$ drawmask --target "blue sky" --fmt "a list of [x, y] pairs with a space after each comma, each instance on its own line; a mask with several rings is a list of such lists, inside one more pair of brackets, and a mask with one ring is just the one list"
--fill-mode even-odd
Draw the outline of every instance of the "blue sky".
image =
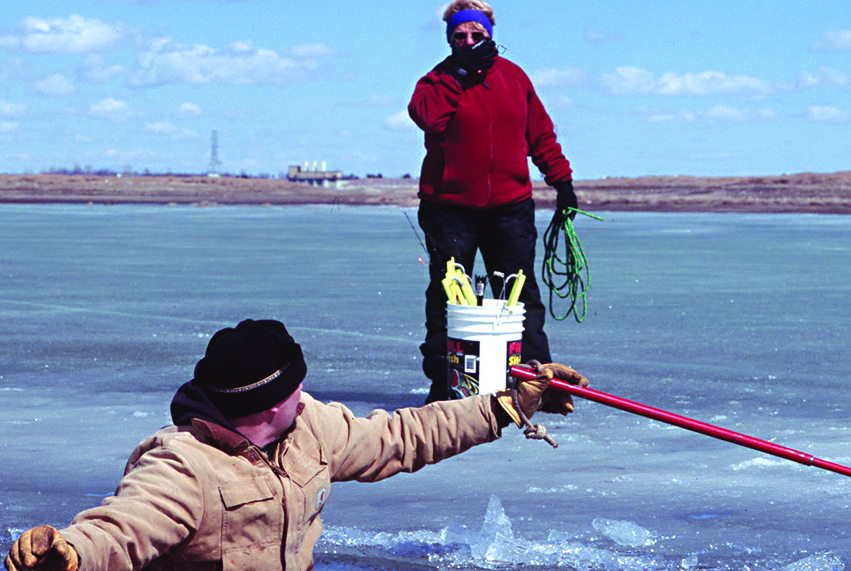
[[[328, 167], [354, 174], [417, 175], [423, 155], [422, 135], [407, 117], [406, 106], [416, 81], [448, 53], [440, 15], [444, 2], [305, 2], [301, 0], [74, 0], [4, 2], [0, 33], [0, 173], [20, 173], [75, 167], [203, 173], [209, 164], [211, 131], [217, 130], [219, 159], [225, 172], [276, 175], [303, 161], [327, 161]], [[578, 179], [651, 175], [754, 175], [851, 170], [851, 3], [844, 0], [539, 1], [495, 0], [495, 39], [532, 79], [557, 128], [559, 138]]]

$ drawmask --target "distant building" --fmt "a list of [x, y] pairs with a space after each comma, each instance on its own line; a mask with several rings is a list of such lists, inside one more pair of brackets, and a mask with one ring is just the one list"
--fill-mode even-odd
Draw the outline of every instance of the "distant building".
[[341, 171], [337, 170], [331, 171], [327, 170], [325, 161], [316, 162], [318, 161], [309, 162], [305, 161], [302, 165], [289, 166], [287, 176], [287, 180], [297, 182], [304, 182], [315, 185], [328, 186], [331, 182], [335, 183], [339, 181], [350, 177], [344, 177]]

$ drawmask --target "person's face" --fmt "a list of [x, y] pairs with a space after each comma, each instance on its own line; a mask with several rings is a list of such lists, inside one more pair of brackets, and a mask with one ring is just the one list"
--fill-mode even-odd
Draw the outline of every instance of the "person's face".
[[302, 392], [302, 384], [300, 384], [294, 393], [284, 400], [269, 409], [274, 415], [269, 422], [272, 428], [279, 434], [283, 434], [292, 427], [300, 411], [300, 400]]
[[483, 31], [473, 22], [463, 22], [456, 27], [451, 34], [453, 48], [460, 48], [469, 47], [484, 39], [489, 39], [490, 37], [487, 31]]

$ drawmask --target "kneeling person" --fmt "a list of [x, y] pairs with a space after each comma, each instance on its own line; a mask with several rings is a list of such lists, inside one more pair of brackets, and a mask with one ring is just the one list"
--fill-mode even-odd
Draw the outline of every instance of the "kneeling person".
[[194, 378], [179, 388], [170, 406], [174, 425], [162, 429], [139, 444], [130, 457], [116, 493], [97, 507], [79, 513], [68, 528], [60, 530], [44, 525], [27, 531], [14, 543], [5, 563], [9, 571], [37, 570], [200, 569], [312, 569], [314, 545], [322, 532], [320, 516], [333, 481], [374, 482], [401, 472], [411, 472], [500, 437], [502, 429], [520, 418], [515, 403], [528, 418], [544, 405], [565, 415], [574, 409], [568, 395], [553, 395], [546, 390], [552, 377], [587, 386], [586, 378], [562, 365], [542, 365], [536, 379], [519, 383], [516, 402], [504, 393], [442, 402], [393, 412], [375, 411], [366, 417], [357, 417], [342, 404], [320, 404], [301, 388], [307, 370], [301, 349], [278, 320], [247, 320], [213, 335], [203, 358], [196, 365]]

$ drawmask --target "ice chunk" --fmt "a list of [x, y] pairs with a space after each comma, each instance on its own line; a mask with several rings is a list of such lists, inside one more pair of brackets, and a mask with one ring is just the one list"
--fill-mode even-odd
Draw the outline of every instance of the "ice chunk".
[[780, 571], [843, 571], [846, 567], [837, 556], [830, 552], [826, 552], [812, 555], [783, 567]]
[[520, 565], [558, 565], [562, 555], [557, 546], [549, 542], [541, 543], [515, 537], [511, 521], [505, 513], [502, 503], [497, 496], [491, 496], [482, 526], [477, 532], [465, 527], [450, 527], [447, 531], [447, 542], [453, 544], [465, 544], [469, 547], [440, 558], [441, 562], [463, 567], [469, 566], [472, 560], [477, 568], [496, 569], [509, 568], [513, 569]]
[[470, 544], [472, 555], [478, 559], [502, 561], [514, 561], [518, 551], [522, 551], [525, 547], [518, 545], [515, 541], [511, 522], [505, 513], [502, 503], [497, 496], [492, 495], [489, 501], [487, 511], [480, 532], [479, 537]]
[[653, 546], [658, 541], [658, 535], [632, 522], [627, 521], [604, 519], [606, 518], [595, 518], [592, 522], [592, 526], [600, 533], [620, 545], [631, 547]]

